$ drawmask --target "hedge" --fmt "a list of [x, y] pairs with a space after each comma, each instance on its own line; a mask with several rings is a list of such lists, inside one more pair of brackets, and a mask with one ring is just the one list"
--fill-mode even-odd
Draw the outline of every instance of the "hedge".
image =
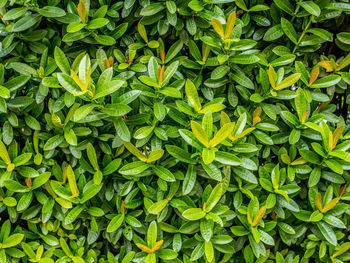
[[100, 0], [0, 0], [0, 263], [32, 262], [47, 263], [123, 263], [134, 262], [203, 263], [248, 262], [267, 263], [350, 262], [350, 189], [350, 126], [348, 106], [350, 102], [350, 4], [348, 0], [249, 0], [128, 0], [122, 1]]

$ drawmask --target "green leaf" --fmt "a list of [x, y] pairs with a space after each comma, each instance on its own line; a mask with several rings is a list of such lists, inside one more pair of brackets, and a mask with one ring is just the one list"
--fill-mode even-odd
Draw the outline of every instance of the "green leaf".
[[184, 195], [186, 195], [191, 192], [195, 184], [196, 180], [197, 171], [194, 165], [189, 165], [184, 179], [182, 190]]
[[114, 80], [110, 81], [98, 86], [96, 90], [96, 92], [94, 96], [94, 99], [97, 99], [111, 94], [118, 90], [125, 82], [122, 80]]
[[75, 207], [71, 210], [70, 211], [66, 216], [64, 222], [66, 224], [70, 224], [74, 222], [84, 209], [84, 206], [80, 205], [79, 205]]
[[296, 56], [292, 54], [286, 54], [288, 55], [284, 55], [274, 60], [270, 63], [270, 65], [275, 67], [287, 65], [291, 63], [295, 60]]
[[222, 185], [221, 184], [217, 184], [211, 193], [206, 202], [205, 212], [210, 212], [220, 200], [223, 193]]
[[88, 23], [88, 24], [86, 28], [92, 30], [104, 27], [106, 25], [109, 23], [109, 20], [105, 18], [96, 18], [92, 20]]
[[150, 167], [149, 166], [149, 165], [143, 162], [139, 161], [134, 161], [136, 162], [132, 162], [125, 165], [120, 169], [119, 168], [119, 173], [123, 174], [124, 175], [136, 175], [141, 173]]
[[116, 42], [114, 38], [108, 35], [93, 35], [94, 38], [98, 43], [109, 46], [114, 45]]
[[204, 148], [202, 152], [202, 158], [205, 164], [208, 164], [214, 161], [215, 157], [215, 153], [216, 149], [210, 148], [211, 149], [205, 148]]
[[160, 166], [155, 166], [152, 168], [155, 174], [160, 178], [167, 182], [173, 182], [175, 181], [175, 177], [174, 176], [167, 168]]
[[30, 190], [28, 188], [13, 180], [5, 180], [4, 185], [5, 187], [11, 191], [16, 192], [26, 192]]
[[329, 152], [330, 155], [336, 157], [337, 157], [343, 160], [350, 162], [350, 153], [348, 152], [343, 151], [339, 150], [332, 150], [334, 151]]
[[311, 28], [306, 31], [309, 32], [317, 36], [318, 36], [327, 41], [333, 41], [333, 34], [330, 32], [324, 29], [320, 28]]
[[342, 42], [346, 44], [350, 44], [350, 33], [346, 32], [342, 32], [337, 34], [337, 39], [338, 39]]
[[170, 155], [171, 155], [175, 158], [182, 162], [188, 163], [191, 164], [195, 164], [196, 162], [192, 159], [190, 154], [186, 151], [176, 146], [172, 145], [165, 145], [166, 149]]
[[171, 63], [167, 68], [164, 73], [164, 78], [162, 82], [162, 86], [166, 85], [170, 80], [177, 70], [177, 69], [179, 65], [179, 61], [174, 61], [176, 62]]
[[316, 80], [311, 86], [311, 88], [327, 88], [331, 86], [335, 85], [340, 82], [341, 78], [339, 75], [329, 75], [322, 78]]
[[205, 241], [204, 245], [204, 249], [206, 258], [208, 261], [209, 262], [213, 261], [214, 255], [214, 249], [212, 244], [211, 241]]
[[140, 15], [143, 16], [150, 16], [154, 15], [159, 12], [163, 10], [166, 7], [161, 3], [153, 3], [151, 4], [150, 4], [141, 9]]
[[248, 170], [245, 169], [241, 167], [235, 167], [231, 169], [233, 170], [233, 172], [239, 177], [243, 180], [253, 184], [258, 184], [258, 183], [257, 179], [253, 173]]
[[[78, 85], [75, 82], [72, 77], [65, 73], [58, 73], [57, 76], [57, 78], [62, 87], [66, 90], [72, 94], [74, 94], [80, 91], [80, 89]], [[68, 69], [64, 68], [63, 67], [67, 67], [66, 66], [62, 66], [62, 70], [70, 70], [67, 68]]]
[[160, 213], [165, 207], [168, 203], [168, 200], [164, 199], [165, 200], [161, 200], [157, 202], [152, 205], [147, 209], [150, 214], [154, 214], [156, 215]]
[[257, 56], [249, 54], [239, 54], [230, 57], [229, 61], [236, 64], [240, 64], [247, 65], [256, 63], [260, 61], [260, 58]]
[[231, 73], [230, 76], [238, 85], [241, 85], [249, 89], [255, 90], [254, 89], [254, 84], [251, 79], [247, 77], [244, 73], [238, 72], [234, 73]]
[[320, 8], [315, 2], [311, 1], [305, 1], [301, 2], [298, 2], [297, 4], [303, 7], [306, 11], [312, 15], [316, 16], [320, 16], [321, 12]]
[[149, 226], [148, 228], [147, 235], [147, 244], [149, 247], [153, 247], [155, 244], [157, 240], [157, 225], [156, 221], [152, 221]]
[[278, 39], [283, 36], [284, 32], [282, 29], [282, 26], [279, 24], [269, 28], [266, 32], [263, 39], [265, 41], [273, 41], [277, 39]]
[[221, 66], [220, 66], [214, 69], [211, 73], [211, 79], [216, 79], [214, 80], [222, 78], [230, 71], [230, 67], [226, 66], [227, 65], [223, 65]]
[[27, 9], [26, 7], [20, 7], [18, 8], [12, 8], [5, 13], [3, 17], [3, 20], [14, 20], [18, 18], [23, 16], [26, 13]]
[[44, 6], [44, 7], [38, 10], [38, 13], [46, 17], [61, 17], [66, 15], [66, 12], [62, 9], [58, 7], [52, 6]]
[[64, 137], [61, 135], [58, 135], [51, 137], [45, 144], [43, 149], [46, 151], [49, 151], [54, 149], [64, 141]]
[[[293, 25], [286, 19], [285, 18], [281, 18], [281, 25], [282, 29], [288, 38], [295, 44], [299, 43], [298, 42], [298, 36], [295, 30]], [[279, 0], [276, 2], [284, 2], [284, 0]], [[277, 1], [275, 0], [274, 0], [275, 2]]]
[[294, 9], [293, 5], [288, 1], [290, 0], [274, 0], [274, 2], [278, 7], [279, 8], [284, 11], [290, 15], [293, 15], [294, 11]]
[[37, 14], [33, 14], [31, 15], [27, 15], [16, 21], [12, 28], [12, 32], [21, 32], [30, 28], [40, 21], [41, 17], [41, 16]]
[[215, 154], [215, 160], [223, 164], [233, 166], [238, 166], [242, 164], [242, 162], [236, 155], [226, 152], [221, 151], [217, 151]]
[[109, 223], [107, 227], [107, 231], [108, 233], [115, 232], [122, 224], [124, 220], [124, 216], [123, 214], [119, 214], [114, 217], [113, 218]]
[[82, 120], [86, 117], [92, 112], [94, 108], [98, 107], [98, 105], [96, 104], [86, 104], [80, 107], [74, 112], [73, 116], [72, 121], [77, 122], [78, 122]]
[[164, 260], [174, 260], [178, 257], [178, 253], [171, 249], [160, 249], [156, 251], [156, 253], [157, 257], [158, 257]]
[[331, 244], [335, 246], [337, 245], [337, 239], [335, 234], [332, 228], [326, 223], [322, 221], [318, 222], [316, 224], [318, 228], [321, 232], [325, 239]]
[[221, 48], [221, 46], [220, 42], [213, 38], [209, 36], [202, 36], [201, 39], [206, 45], [211, 46], [217, 48]]
[[117, 26], [113, 32], [113, 35], [112, 36], [115, 40], [118, 39], [123, 36], [126, 31], [127, 31], [128, 27], [129, 24], [127, 23], [122, 23]]
[[182, 215], [183, 217], [188, 220], [193, 221], [198, 220], [204, 217], [206, 213], [200, 208], [190, 208], [186, 210], [182, 213]]
[[90, 163], [92, 166], [96, 171], [100, 169], [99, 168], [97, 157], [95, 150], [95, 149], [91, 143], [88, 143], [87, 146], [87, 152], [88, 158], [90, 162]]
[[2, 248], [8, 248], [13, 247], [17, 245], [23, 240], [24, 236], [23, 234], [14, 234], [10, 236], [5, 239], [2, 244]]
[[154, 130], [154, 126], [145, 126], [140, 128], [135, 132], [134, 137], [136, 139], [143, 139], [150, 135], [153, 131]]
[[164, 62], [167, 63], [173, 59], [181, 50], [183, 46], [183, 44], [182, 40], [179, 40], [175, 42], [169, 49], [166, 55], [165, 60]]

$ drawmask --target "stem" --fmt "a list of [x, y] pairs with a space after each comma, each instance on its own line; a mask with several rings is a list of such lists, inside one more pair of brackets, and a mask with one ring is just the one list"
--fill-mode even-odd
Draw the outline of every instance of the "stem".
[[300, 5], [297, 5], [296, 9], [291, 20], [291, 23], [293, 23], [300, 8]]
[[297, 43], [293, 50], [292, 54], [294, 54], [297, 48], [301, 42], [306, 32], [311, 24], [312, 21], [314, 17], [312, 14], [308, 23], [304, 29], [300, 37], [299, 38]]
[[[297, 5], [297, 6], [294, 13], [293, 12], [293, 16], [291, 20], [291, 23], [293, 23], [300, 8], [300, 5]], [[301, 1], [296, 1], [299, 3], [303, 1], [304, 0], [299, 0]]]

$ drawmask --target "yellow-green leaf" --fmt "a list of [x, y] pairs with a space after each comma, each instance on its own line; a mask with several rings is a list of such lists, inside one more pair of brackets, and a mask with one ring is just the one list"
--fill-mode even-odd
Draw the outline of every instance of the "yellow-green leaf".
[[11, 163], [11, 159], [10, 158], [7, 150], [6, 147], [2, 141], [0, 141], [0, 157], [7, 165]]
[[146, 31], [145, 26], [139, 22], [138, 25], [138, 31], [143, 40], [147, 43], [148, 43], [148, 39]]
[[221, 184], [219, 184], [215, 186], [215, 187], [211, 192], [206, 202], [205, 212], [210, 212], [215, 206], [219, 201], [220, 200], [223, 193], [223, 189]]
[[195, 136], [203, 145], [207, 147], [209, 146], [209, 142], [208, 137], [206, 133], [200, 124], [194, 121], [191, 121], [191, 127], [192, 131]]
[[225, 37], [223, 36], [225, 36], [223, 27], [220, 21], [216, 18], [212, 18], [212, 21], [211, 22], [214, 29], [217, 33], [219, 35], [223, 38]]
[[205, 241], [204, 249], [206, 258], [207, 260], [207, 262], [212, 262], [214, 258], [214, 249], [211, 241]]
[[256, 226], [260, 221], [262, 219], [266, 212], [266, 206], [264, 206], [260, 208], [254, 218], [253, 223], [252, 221], [252, 226]]
[[225, 39], [229, 38], [231, 34], [235, 24], [236, 18], [236, 13], [234, 10], [229, 16], [227, 20], [225, 31], [225, 35], [224, 37]]
[[289, 154], [284, 153], [286, 154], [282, 154], [281, 156], [281, 160], [286, 164], [289, 165], [291, 162], [291, 160], [289, 156], [287, 155]]
[[206, 106], [198, 112], [204, 114], [208, 112], [209, 111], [211, 111], [213, 113], [218, 112], [226, 108], [227, 107], [223, 104], [219, 103], [212, 103], [214, 104], [210, 104]]
[[277, 76], [275, 71], [273, 67], [270, 64], [268, 72], [268, 76], [270, 84], [273, 87], [271, 88], [275, 88], [276, 84]]
[[197, 90], [195, 86], [191, 80], [187, 79], [186, 81], [185, 88], [186, 95], [189, 101], [189, 102], [192, 106], [196, 112], [200, 111], [201, 107], [201, 105]]
[[346, 242], [344, 243], [339, 247], [337, 251], [333, 253], [332, 258], [334, 258], [346, 252], [350, 249], [350, 242]]
[[166, 199], [162, 200], [161, 200], [153, 204], [147, 209], [150, 214], [152, 214], [156, 215], [160, 213], [166, 206], [168, 204], [168, 200]]
[[289, 76], [279, 83], [274, 89], [277, 90], [281, 90], [285, 88], [289, 87], [296, 83], [300, 78], [301, 77], [301, 73], [296, 73]]
[[76, 197], [79, 196], [79, 190], [78, 190], [75, 176], [74, 172], [71, 166], [69, 165], [66, 167], [65, 167], [63, 172], [66, 173], [66, 177], [67, 177], [70, 188], [72, 195], [72, 197]]
[[222, 127], [216, 134], [212, 140], [210, 140], [209, 145], [209, 147], [214, 147], [219, 144], [223, 141], [232, 133], [235, 126], [234, 123], [230, 122], [231, 123], [227, 123], [224, 125]]
[[206, 213], [200, 208], [190, 208], [186, 210], [182, 213], [182, 216], [188, 220], [193, 221], [198, 220], [204, 217]]
[[129, 142], [123, 142], [124, 146], [128, 149], [128, 151], [134, 155], [140, 160], [144, 162], [148, 161], [147, 160], [147, 158], [145, 154], [144, 154], [137, 148], [131, 143]]
[[336, 70], [338, 71], [344, 68], [350, 64], [350, 52], [342, 61], [337, 67]]
[[80, 88], [82, 91], [86, 91], [85, 85], [82, 82], [76, 73], [72, 70], [71, 71], [71, 76], [75, 82]]
[[95, 150], [92, 144], [90, 143], [88, 143], [87, 146], [87, 152], [88, 158], [90, 162], [90, 163], [93, 167], [95, 170], [95, 171], [99, 170], [98, 162]]
[[156, 149], [154, 150], [150, 153], [150, 154], [147, 159], [147, 163], [150, 163], [158, 160], [163, 156], [164, 152], [164, 150], [162, 149]]

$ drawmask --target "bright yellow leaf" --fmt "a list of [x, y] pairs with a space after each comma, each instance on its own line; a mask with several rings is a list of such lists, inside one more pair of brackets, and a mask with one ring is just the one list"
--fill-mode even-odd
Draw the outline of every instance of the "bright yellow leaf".
[[322, 61], [318, 63], [319, 65], [325, 69], [326, 69], [326, 72], [332, 72], [334, 70], [332, 65], [331, 61]]

